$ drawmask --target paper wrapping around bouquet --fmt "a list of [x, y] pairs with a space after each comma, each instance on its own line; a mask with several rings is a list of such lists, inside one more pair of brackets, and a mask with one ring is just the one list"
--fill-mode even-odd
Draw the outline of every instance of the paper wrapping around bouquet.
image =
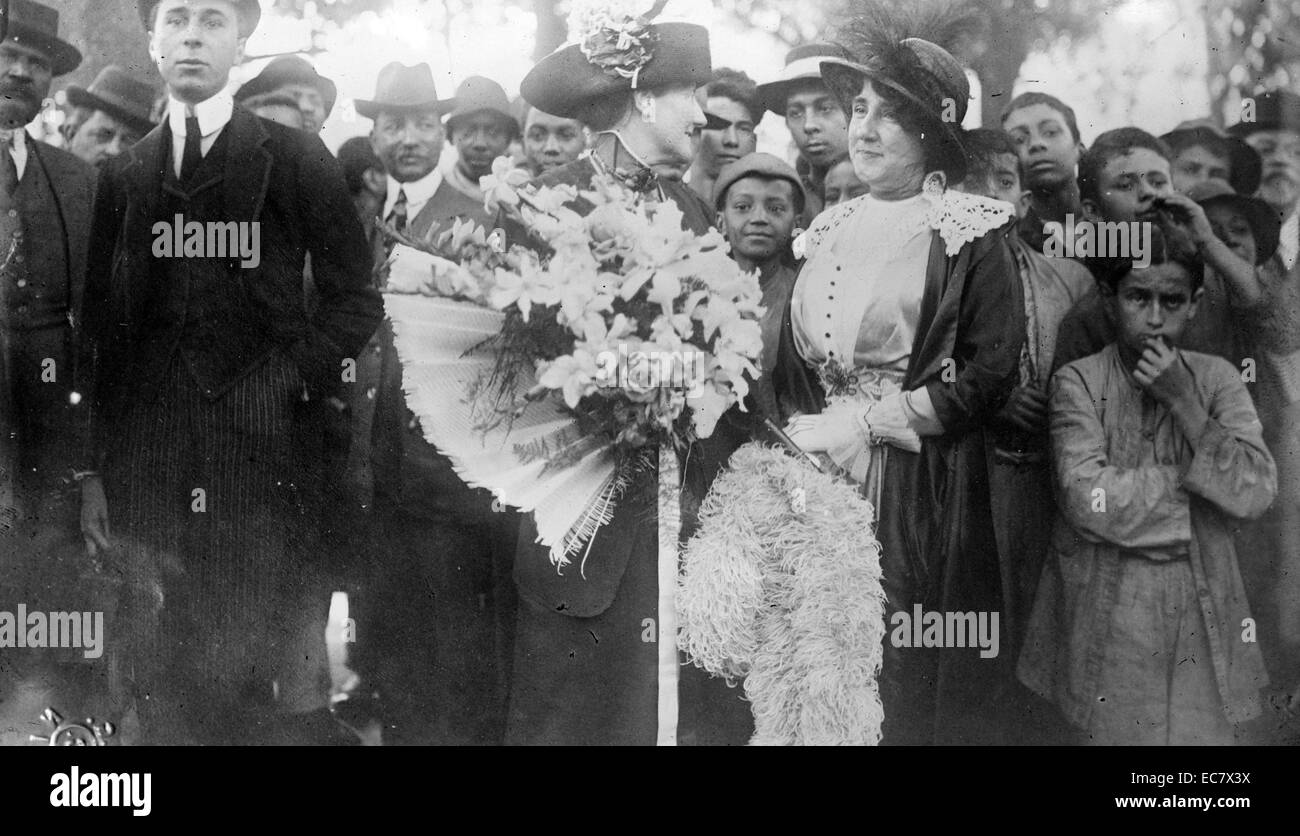
[[[608, 497], [615, 477], [615, 461], [611, 444], [590, 450], [571, 466], [546, 468], [546, 459], [531, 457], [525, 452], [529, 445], [564, 437], [578, 438], [577, 422], [550, 397], [529, 404], [521, 416], [485, 432], [477, 427], [469, 390], [494, 368], [495, 350], [482, 344], [502, 331], [505, 314], [471, 303], [421, 295], [385, 294], [386, 311], [392, 322], [396, 349], [402, 366], [404, 390], [409, 407], [419, 419], [425, 439], [450, 459], [456, 472], [468, 486], [487, 489], [503, 503], [534, 514], [540, 542], [551, 549], [553, 562], [563, 566], [579, 544], [585, 543], [598, 525], [608, 521], [614, 507]], [[526, 393], [537, 381], [528, 369], [516, 380], [516, 393]]]

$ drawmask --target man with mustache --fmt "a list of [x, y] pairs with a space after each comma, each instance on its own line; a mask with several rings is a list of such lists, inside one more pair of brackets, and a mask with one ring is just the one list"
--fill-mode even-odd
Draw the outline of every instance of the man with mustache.
[[[342, 393], [350, 364], [382, 318], [382, 302], [370, 282], [369, 253], [340, 169], [318, 137], [259, 118], [233, 101], [227, 82], [261, 16], [258, 0], [138, 0], [139, 15], [168, 94], [164, 122], [103, 170], [97, 190], [87, 293], [88, 347], [95, 354], [95, 436], [130, 588], [130, 639], [144, 738], [155, 743], [331, 743], [345, 740], [329, 711], [328, 682], [310, 681], [300, 694], [298, 668], [312, 668], [325, 653], [324, 636], [317, 632], [305, 659], [301, 639], [320, 618], [301, 604], [302, 581], [313, 561], [312, 538], [319, 527], [319, 480], [304, 453], [303, 417], [314, 401]], [[168, 229], [179, 215], [186, 222], [257, 230], [256, 265], [209, 250], [173, 258], [158, 255], [158, 226]], [[304, 265], [310, 256], [319, 304], [309, 314], [304, 303]]]
[[[84, 587], [77, 578], [85, 567], [85, 549], [97, 557], [106, 546], [107, 514], [103, 485], [86, 450], [87, 407], [81, 357], [73, 348], [81, 327], [94, 170], [74, 155], [32, 138], [23, 128], [38, 115], [54, 78], [73, 71], [83, 59], [78, 50], [58, 36], [59, 13], [49, 6], [27, 0], [11, 0], [6, 40], [0, 43], [0, 566], [0, 610], [12, 611], [17, 603], [63, 611], [83, 608], [70, 594]], [[62, 679], [41, 652], [30, 650], [0, 661], [0, 700], [7, 708], [11, 697], [47, 677]]]
[[1254, 102], [1254, 119], [1229, 127], [1229, 135], [1242, 139], [1262, 156], [1264, 173], [1256, 195], [1275, 211], [1282, 224], [1277, 252], [1257, 271], [1263, 297], [1257, 309], [1263, 313], [1253, 330], [1258, 381], [1250, 386], [1264, 427], [1264, 437], [1278, 464], [1278, 496], [1268, 513], [1245, 533], [1252, 561], [1242, 561], [1243, 575], [1259, 627], [1260, 646], [1275, 684], [1294, 689], [1300, 665], [1300, 211], [1300, 97], [1287, 90], [1274, 90], [1244, 98], [1243, 105]]
[[97, 164], [117, 156], [140, 140], [155, 125], [149, 115], [157, 93], [152, 85], [131, 76], [121, 67], [111, 65], [103, 69], [87, 89], [73, 84], [66, 90], [67, 100], [72, 109], [61, 131], [68, 143], [69, 150], [88, 163]]
[[[505, 684], [510, 657], [503, 631], [512, 623], [511, 584], [496, 556], [514, 556], [515, 514], [494, 513], [491, 493], [465, 486], [448, 460], [426, 441], [420, 424], [405, 402], [402, 371], [389, 323], [383, 324], [359, 367], [359, 379], [375, 378], [372, 398], [353, 400], [354, 469], [350, 472], [358, 496], [370, 508], [377, 553], [382, 554], [354, 616], [359, 626], [353, 664], [367, 693], [380, 695], [385, 745], [500, 743], [504, 730]], [[477, 182], [518, 131], [501, 88], [486, 78], [472, 77], [462, 84], [455, 99], [440, 101], [428, 63], [409, 67], [394, 62], [381, 70], [374, 99], [357, 101], [358, 113], [374, 120], [370, 141], [387, 173], [387, 188], [374, 245], [376, 276], [384, 282], [383, 265], [394, 241], [385, 229], [419, 240], [451, 228], [457, 218], [492, 227]], [[447, 174], [439, 164], [444, 142], [443, 114], [450, 112], [445, 133], [455, 138], [461, 152], [455, 168]]]

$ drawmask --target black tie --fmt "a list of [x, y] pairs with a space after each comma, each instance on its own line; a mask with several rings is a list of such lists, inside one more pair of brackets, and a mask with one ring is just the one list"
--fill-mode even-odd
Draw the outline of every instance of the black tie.
[[200, 129], [198, 120], [196, 116], [187, 116], [186, 121], [186, 129], [180, 179], [183, 183], [188, 181], [201, 162], [202, 158]]
[[391, 224], [398, 233], [406, 234], [408, 220], [407, 211], [407, 200], [403, 189], [399, 187], [399, 193], [392, 209], [386, 221]]

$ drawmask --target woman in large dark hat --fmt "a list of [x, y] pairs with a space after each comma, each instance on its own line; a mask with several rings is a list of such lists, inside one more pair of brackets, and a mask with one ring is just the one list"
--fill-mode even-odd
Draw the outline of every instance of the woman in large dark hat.
[[[611, 521], [596, 532], [582, 573], [571, 568], [558, 575], [537, 539], [531, 517], [526, 517], [514, 570], [520, 601], [507, 740], [511, 743], [562, 744], [746, 743], [752, 731], [752, 719], [740, 691], [679, 662], [669, 609], [678, 568], [659, 566], [656, 509], [657, 474], [650, 467], [624, 495]], [[703, 235], [712, 226], [712, 209], [680, 181], [695, 155], [695, 134], [707, 123], [694, 92], [712, 78], [708, 31], [694, 24], [653, 22], [664, 1], [640, 17], [629, 12], [630, 3], [584, 3], [571, 16], [571, 35], [578, 41], [541, 60], [520, 85], [525, 100], [541, 111], [582, 121], [594, 134], [590, 153], [537, 179], [543, 185], [572, 184], [586, 190], [598, 173], [606, 173], [650, 200], [673, 201], [684, 212], [683, 227]], [[747, 436], [725, 415], [711, 438], [679, 457], [686, 463], [682, 496], [682, 542], [692, 534], [697, 507], [726, 458]], [[585, 213], [591, 207], [579, 197], [573, 208]]]
[[962, 121], [971, 93], [962, 67], [944, 48], [881, 13], [850, 28], [844, 41], [856, 58], [823, 60], [822, 75], [850, 116], [849, 148], [854, 170], [871, 192], [821, 213], [796, 250], [806, 258], [788, 306], [773, 383], [784, 408], [795, 413], [786, 430], [803, 449], [826, 454], [860, 484], [876, 509], [888, 618], [881, 684], [885, 743], [966, 743], [988, 740], [1001, 685], [1012, 682], [1013, 658], [980, 659], [977, 649], [908, 648], [913, 632], [900, 637], [896, 613], [912, 620], [918, 612], [1001, 612], [1000, 578], [1009, 577], [996, 552], [987, 495], [984, 430], [1016, 381], [1025, 332], [1022, 294], [1011, 254], [997, 229], [1015, 216], [1012, 205], [947, 189], [965, 175]]

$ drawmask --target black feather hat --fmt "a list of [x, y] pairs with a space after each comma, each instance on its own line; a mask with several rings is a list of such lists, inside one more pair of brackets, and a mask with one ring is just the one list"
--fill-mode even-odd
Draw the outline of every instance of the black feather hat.
[[892, 11], [871, 2], [841, 30], [839, 40], [855, 58], [849, 60], [829, 58], [821, 63], [822, 77], [847, 111], [867, 79], [887, 87], [915, 105], [927, 124], [923, 131], [938, 132], [943, 150], [942, 168], [951, 184], [964, 178], [967, 164], [962, 124], [971, 98], [970, 83], [960, 62], [940, 43], [955, 44], [979, 24], [977, 12], [969, 7], [940, 4], [909, 14]]

